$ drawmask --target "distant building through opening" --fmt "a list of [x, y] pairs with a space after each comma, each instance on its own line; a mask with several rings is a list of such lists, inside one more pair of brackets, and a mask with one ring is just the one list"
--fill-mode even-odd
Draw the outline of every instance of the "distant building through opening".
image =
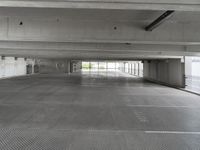
[[140, 61], [119, 61], [115, 62], [109, 61], [83, 61], [82, 64], [82, 71], [119, 71], [128, 74], [140, 77], [143, 77], [143, 63]]

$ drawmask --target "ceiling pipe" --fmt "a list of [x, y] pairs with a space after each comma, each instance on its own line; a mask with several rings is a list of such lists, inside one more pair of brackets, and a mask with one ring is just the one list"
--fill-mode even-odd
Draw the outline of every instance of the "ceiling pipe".
[[165, 19], [167, 19], [176, 11], [172, 10], [169, 10], [164, 13], [154, 21], [152, 23], [145, 27], [145, 30], [148, 31], [152, 31], [160, 25], [165, 21], [167, 20]]

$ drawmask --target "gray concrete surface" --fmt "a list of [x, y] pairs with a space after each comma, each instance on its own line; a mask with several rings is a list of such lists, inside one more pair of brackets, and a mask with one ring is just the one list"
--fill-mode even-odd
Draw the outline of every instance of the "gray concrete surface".
[[144, 61], [144, 78], [150, 81], [152, 81], [158, 83], [164, 84], [175, 87], [180, 88], [185, 88], [185, 64], [180, 60], [182, 59], [168, 59], [164, 60], [158, 60]]
[[[124, 4], [119, 2], [93, 2], [89, 1], [85, 2], [81, 0], [81, 2], [69, 1], [61, 2], [63, 1], [33, 1], [31, 6], [30, 0], [28, 1], [11, 1], [7, 3], [17, 3], [20, 7], [11, 8], [9, 7], [0, 8], [0, 55], [34, 58], [47, 58], [56, 59], [60, 58], [64, 59], [79, 60], [98, 59], [105, 60], [109, 59], [114, 60], [131, 60], [138, 59], [169, 58], [173, 57], [180, 58], [180, 56], [199, 56], [200, 50], [200, 37], [198, 33], [200, 32], [200, 20], [199, 22], [200, 13], [192, 11], [176, 11], [170, 18], [157, 28], [151, 32], [145, 31], [144, 27], [148, 25], [164, 12], [159, 9], [150, 10], [151, 2], [146, 4], [144, 0], [143, 4], [149, 7], [143, 7], [144, 10], [133, 9], [119, 10]], [[75, 3], [72, 5], [83, 5], [80, 3], [87, 3], [90, 5], [96, 4], [100, 5], [102, 9], [66, 9], [48, 9], [42, 6], [43, 2], [48, 5], [53, 3], [57, 5], [64, 5], [63, 3]], [[183, 3], [175, 4], [174, 1], [170, 1], [175, 5], [174, 8], [181, 8]], [[106, 5], [110, 5], [117, 10], [109, 9], [105, 10]], [[190, 7], [199, 7], [197, 0], [192, 6], [190, 3]], [[29, 3], [28, 7], [22, 8], [23, 3]], [[43, 8], [31, 8], [29, 7], [40, 5]], [[8, 2], [0, 0], [0, 5]], [[127, 3], [128, 6], [136, 5], [133, 0], [133, 4]], [[170, 4], [165, 4], [163, 0], [162, 5], [164, 6]], [[173, 10], [168, 7], [168, 9]]]
[[197, 0], [189, 0], [191, 1], [183, 0], [167, 0], [169, 1], [161, 0], [94, 0], [90, 1], [84, 0], [71, 0], [73, 1], [67, 0], [25, 0], [21, 1], [17, 0], [11, 0], [3, 1], [5, 0], [0, 0], [0, 6], [3, 7], [17, 7], [44, 8], [65, 8], [94, 9], [135, 9], [142, 10], [146, 9], [153, 10], [168, 10], [189, 11], [198, 11], [200, 10], [199, 6], [200, 2]]
[[8, 79], [0, 81], [0, 149], [7, 150], [14, 150], [18, 149], [23, 150], [37, 149], [44, 150], [127, 150], [159, 150], [163, 149], [168, 150], [196, 150], [200, 149], [200, 98], [198, 96], [171, 88], [145, 82], [138, 78], [118, 72], [83, 72], [69, 75], [60, 74], [42, 75], [38, 75]]

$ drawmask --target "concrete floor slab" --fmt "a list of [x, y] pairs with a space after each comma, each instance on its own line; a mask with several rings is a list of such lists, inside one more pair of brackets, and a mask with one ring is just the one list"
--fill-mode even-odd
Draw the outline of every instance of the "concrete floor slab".
[[200, 148], [199, 142], [200, 138], [200, 100], [199, 96], [188, 93], [171, 88], [143, 81], [142, 79], [137, 78], [118, 72], [82, 72], [69, 75], [39, 75], [1, 80], [0, 83], [0, 149], [30, 149], [37, 150], [35, 149], [85, 150], [98, 150], [107, 149], [112, 150], [125, 149], [130, 150], [134, 149], [143, 150], [149, 149], [150, 150], [160, 149], [173, 150], [181, 150], [186, 149], [191, 150], [195, 150]]

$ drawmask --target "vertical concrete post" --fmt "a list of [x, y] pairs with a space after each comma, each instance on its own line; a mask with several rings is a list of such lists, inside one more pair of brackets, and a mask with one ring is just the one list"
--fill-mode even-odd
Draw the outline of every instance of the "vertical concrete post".
[[126, 63], [124, 61], [123, 68], [123, 72], [125, 72]]
[[90, 72], [92, 68], [91, 64], [91, 61], [89, 61], [89, 70]]
[[136, 75], [136, 69], [137, 71], [136, 63], [134, 63], [134, 75]]
[[185, 73], [186, 77], [190, 77], [188, 78], [192, 77], [192, 57], [185, 57]]
[[108, 69], [108, 62], [106, 62], [106, 72]]
[[185, 59], [184, 57], [184, 62], [181, 63], [182, 77], [183, 75], [182, 82], [182, 88], [185, 88], [186, 86], [186, 79], [185, 70], [186, 66], [185, 68], [186, 62], [185, 64]]
[[33, 60], [32, 63], [32, 74], [34, 74], [35, 70], [34, 72], [35, 60]]
[[70, 73], [73, 73], [73, 63], [70, 59]]
[[138, 76], [140, 76], [140, 66], [138, 61], [137, 65], [138, 63]]

